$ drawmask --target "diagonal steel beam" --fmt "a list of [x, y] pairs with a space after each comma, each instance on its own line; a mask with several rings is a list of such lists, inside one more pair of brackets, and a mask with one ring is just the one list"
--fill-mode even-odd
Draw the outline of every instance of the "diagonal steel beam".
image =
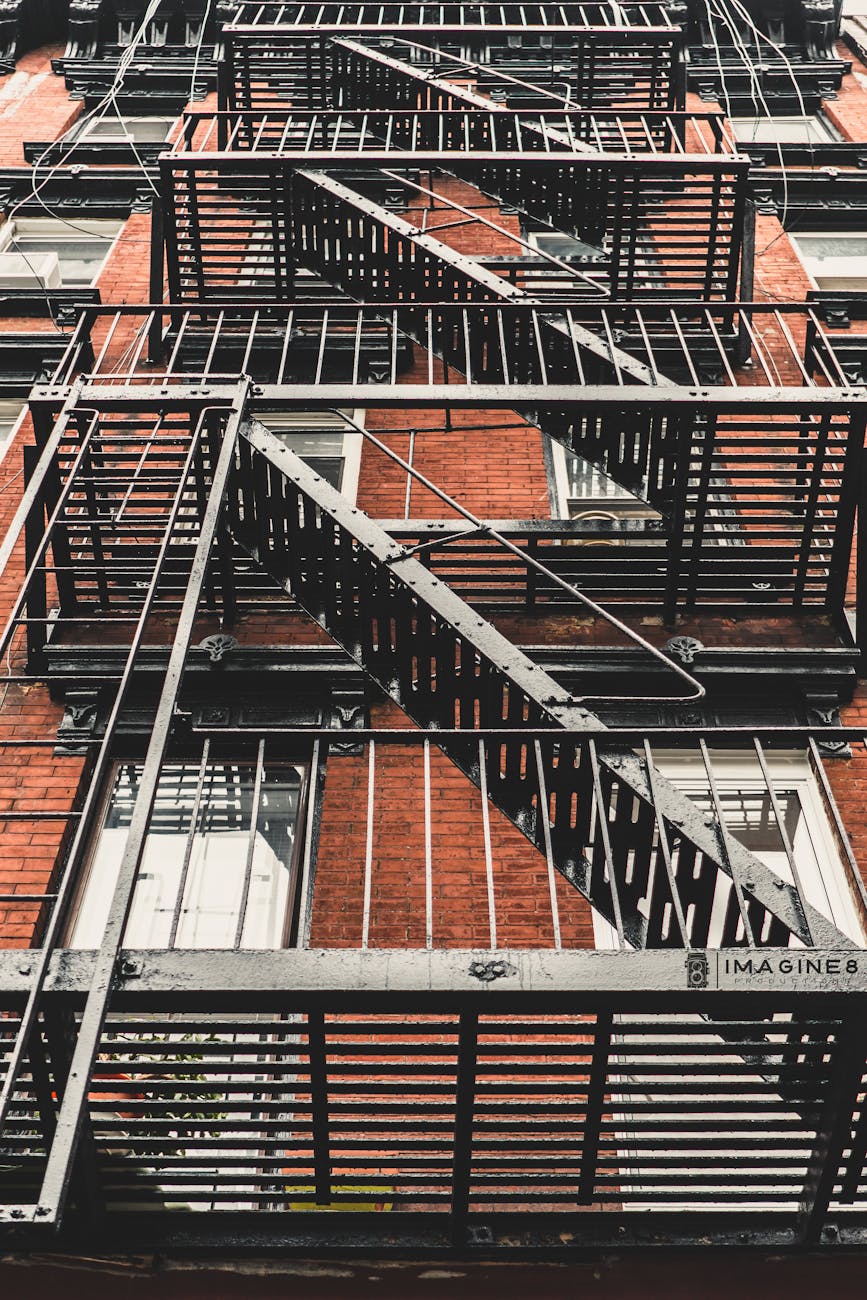
[[[728, 832], [719, 818], [707, 814], [631, 750], [605, 744], [605, 725], [388, 535], [260, 425], [243, 426], [235, 475], [230, 486], [230, 522], [238, 540], [413, 720], [424, 727], [485, 726], [563, 727], [566, 746], [546, 745], [543, 753], [545, 788], [557, 798], [557, 812], [547, 817], [536, 802], [537, 785], [528, 778], [529, 759], [499, 754], [488, 766], [488, 791], [492, 800], [536, 846], [549, 849], [557, 869], [637, 947], [680, 944], [677, 934], [663, 936], [661, 912], [672, 903], [671, 883], [658, 856], [657, 826], [664, 825], [669, 854], [676, 855], [693, 907], [692, 943], [707, 944], [720, 875], [731, 881], [724, 942], [736, 943], [738, 908], [746, 935], [761, 943], [785, 943], [791, 935], [807, 945], [852, 948], [852, 941]], [[444, 737], [440, 747], [477, 785], [480, 780], [477, 745]], [[597, 831], [604, 819], [612, 848]]]

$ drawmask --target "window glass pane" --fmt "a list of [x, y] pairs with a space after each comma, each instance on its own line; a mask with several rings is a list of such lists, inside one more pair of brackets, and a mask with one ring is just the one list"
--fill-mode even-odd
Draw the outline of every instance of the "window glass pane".
[[25, 404], [19, 401], [0, 401], [0, 448], [4, 445], [8, 440], [20, 416]]
[[811, 259], [867, 257], [867, 235], [845, 234], [829, 234], [809, 235], [798, 235], [795, 239], [796, 244], [801, 253]]
[[741, 118], [732, 119], [732, 127], [736, 140], [742, 143], [825, 143], [839, 140], [839, 135], [827, 119], [819, 115], [787, 115], [776, 117]]
[[111, 115], [98, 121], [86, 123], [81, 132], [81, 139], [113, 141], [126, 141], [130, 136], [136, 143], [161, 142], [165, 140], [173, 123], [173, 119], [168, 117], [148, 117], [144, 118], [124, 117], [121, 122], [116, 116]]
[[[226, 948], [234, 946], [239, 917], [243, 911], [242, 948], [278, 948], [282, 943], [289, 903], [302, 774], [298, 767], [264, 766], [253, 835], [256, 764], [215, 763], [207, 767], [195, 826], [191, 829], [200, 774], [198, 764], [169, 764], [163, 767], [123, 943], [132, 947]], [[104, 929], [141, 776], [141, 764], [124, 764], [118, 771], [69, 942], [70, 947], [98, 947]], [[171, 941], [177, 911], [176, 935]]]
[[[355, 476], [357, 480], [360, 435], [337, 414], [330, 412], [304, 412], [265, 412], [258, 417], [274, 435], [336, 489], [347, 492], [354, 499], [353, 475], [347, 476], [347, 451], [355, 453]], [[346, 414], [351, 417], [354, 412], [347, 410]]]
[[[84, 236], [79, 239], [74, 237], [68, 239], [58, 238], [51, 243], [58, 257], [63, 287], [85, 287], [91, 284], [107, 254], [111, 241]], [[29, 238], [19, 238], [13, 247], [20, 253], [34, 257], [46, 251], [46, 241]]]
[[605, 256], [601, 249], [568, 235], [554, 232], [534, 232], [529, 240], [539, 251], [550, 254], [564, 260], [575, 258], [582, 258], [599, 259]]
[[579, 456], [567, 451], [565, 454], [568, 496], [578, 509], [586, 501], [608, 500], [637, 502], [639, 499], [599, 469]]
[[122, 225], [120, 221], [82, 219], [71, 222], [45, 218], [21, 218], [2, 227], [3, 253], [0, 257], [0, 283], [5, 272], [12, 278], [9, 283], [21, 283], [22, 277], [28, 283], [38, 285], [40, 278], [50, 287], [88, 287], [97, 276], [116, 236]]

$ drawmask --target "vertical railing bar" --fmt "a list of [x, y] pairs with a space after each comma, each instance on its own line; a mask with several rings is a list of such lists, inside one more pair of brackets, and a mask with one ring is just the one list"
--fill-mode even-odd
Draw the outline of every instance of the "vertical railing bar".
[[611, 844], [608, 823], [608, 811], [603, 794], [598, 756], [595, 742], [592, 738], [588, 740], [588, 753], [590, 759], [598, 827], [602, 838], [603, 848], [608, 869], [613, 909], [618, 938], [619, 947], [624, 948], [626, 944], [621, 906], [615, 866]]
[[285, 372], [294, 322], [294, 309], [290, 309], [288, 313], [284, 329], [284, 337], [277, 377], [277, 384], [281, 385], [285, 383]]
[[427, 382], [430, 387], [434, 384], [434, 362], [435, 356], [433, 342], [433, 308], [426, 308], [427, 342], [426, 348], [427, 358]]
[[248, 333], [245, 351], [241, 366], [241, 374], [249, 373], [249, 364], [253, 349], [260, 313], [257, 308], [253, 314]]
[[575, 332], [575, 320], [571, 308], [568, 308], [565, 314], [569, 329], [569, 337], [578, 374], [578, 384], [582, 386], [586, 384], [586, 379], [580, 352], [579, 346]]
[[207, 770], [210, 745], [210, 739], [206, 738], [203, 745], [202, 754], [193, 805], [191, 810], [190, 821], [178, 883], [169, 934], [166, 944], [167, 949], [173, 949], [175, 945], [194, 842], [198, 826], [203, 791]]
[[[406, 476], [405, 502], [404, 505], [404, 519], [410, 519], [411, 497], [413, 478], [412, 473], [408, 470]], [[414, 427], [409, 430], [409, 443], [407, 459], [407, 464], [411, 468], [413, 464], [414, 456], [416, 431]]]
[[676, 878], [674, 872], [672, 859], [664, 817], [659, 807], [656, 785], [656, 774], [650, 742], [645, 737], [644, 745], [648, 784], [650, 791], [654, 816], [656, 821], [660, 847], [668, 879], [672, 902], [681, 936], [683, 947], [689, 948], [689, 939], [686, 918]]
[[750, 314], [741, 312], [741, 324], [750, 341], [751, 349], [755, 354], [763, 373], [765, 379], [769, 386], [775, 386], [775, 379], [772, 375], [765, 361], [766, 351], [765, 346], [754, 330]]
[[603, 308], [601, 313], [604, 327], [605, 335], [608, 345], [610, 355], [609, 359], [614, 367], [616, 384], [621, 385], [623, 382], [622, 371], [618, 359], [619, 350], [615, 345], [611, 328], [608, 311]]
[[264, 770], [265, 738], [261, 737], [257, 750], [257, 758], [245, 866], [233, 947], [236, 951], [241, 946], [251, 885], [258, 830], [258, 823]]
[[362, 932], [361, 949], [367, 949], [369, 945], [372, 875], [375, 781], [375, 741], [371, 740], [369, 744], [368, 770], [367, 811], [365, 846]]
[[486, 885], [490, 940], [490, 948], [494, 951], [497, 947], [497, 926], [493, 871], [493, 866], [488, 797], [487, 763], [484, 740], [479, 739], [479, 765], [481, 804], [485, 861]]
[[322, 380], [322, 374], [325, 358], [327, 333], [329, 325], [329, 310], [326, 308], [322, 315], [319, 344], [315, 374], [313, 380], [313, 384], [318, 386]]
[[797, 346], [784, 315], [779, 310], [774, 309], [773, 316], [788, 345], [791, 354], [802, 376], [805, 387], [816, 387], [814, 380], [805, 367], [800, 357], [800, 351]]
[[352, 383], [356, 385], [359, 381], [359, 371], [362, 352], [363, 336], [363, 308], [358, 307], [356, 317], [356, 327], [353, 348], [352, 373]]
[[727, 353], [719, 334], [713, 316], [713, 309], [705, 308], [704, 315], [714, 339], [717, 349], [719, 360], [724, 368], [728, 381], [732, 387], [737, 387], [737, 381], [729, 362]]
[[593, 1201], [599, 1153], [599, 1144], [604, 1110], [605, 1094], [609, 1063], [613, 1023], [613, 1014], [609, 1011], [602, 1011], [597, 1014], [589, 1074], [579, 1179], [578, 1204], [590, 1205]]
[[312, 1009], [307, 1015], [311, 1110], [315, 1197], [317, 1204], [327, 1204], [332, 1200], [326, 1040], [324, 1012]]
[[656, 363], [655, 354], [647, 332], [643, 313], [640, 308], [636, 308], [635, 313], [636, 319], [638, 326], [646, 352], [646, 360], [653, 373], [654, 381], [657, 382], [662, 378], [661, 373]]
[[165, 377], [169, 377], [173, 372], [175, 363], [177, 359], [189, 321], [189, 313], [184, 313], [174, 346], [168, 360], [165, 372]]
[[134, 374], [136, 370], [143, 351], [148, 341], [150, 335], [150, 331], [156, 316], [155, 310], [152, 310], [148, 315], [142, 327], [138, 344], [128, 365], [128, 374]]
[[557, 888], [557, 873], [554, 861], [549, 818], [548, 799], [543, 767], [540, 741], [537, 738], [534, 742], [534, 750], [537, 773], [537, 779], [539, 798], [539, 812], [543, 834], [555, 950], [560, 950], [562, 945]]
[[677, 316], [677, 312], [675, 308], [669, 308], [669, 315], [672, 321], [677, 337], [682, 349], [683, 355], [691, 377], [691, 383], [697, 386], [700, 386], [700, 380], [693, 363], [689, 347], [685, 338]]
[[[76, 370], [80, 367], [82, 354], [86, 343], [92, 344], [92, 329], [99, 317], [91, 311], [81, 310], [72, 333], [63, 350], [61, 357], [52, 371], [48, 382], [54, 385], [71, 383]], [[115, 320], [122, 313], [115, 313]]]
[[729, 834], [724, 818], [718, 790], [705, 739], [699, 738], [699, 745], [707, 777], [711, 800], [718, 828], [721, 845], [733, 886], [746, 937], [750, 946], [756, 947], [756, 939], [749, 916], [742, 884], [737, 870], [732, 862], [728, 847], [728, 838]]
[[295, 947], [300, 948], [308, 948], [312, 922], [314, 849], [315, 845], [315, 823], [321, 795], [321, 768], [324, 773], [324, 767], [321, 763], [321, 742], [318, 738], [314, 741], [307, 790], [307, 801], [298, 912], [298, 922]]
[[214, 329], [211, 342], [203, 370], [203, 377], [208, 375], [215, 355], [219, 337], [225, 318], [225, 310], [220, 310]]
[[802, 917], [802, 921], [810, 946], [814, 943], [807, 913], [806, 896], [800, 876], [794, 851], [779, 804], [776, 791], [767, 763], [763, 747], [759, 737], [754, 737], [754, 745], [757, 757], [770, 800], [774, 817], [786, 855], [798, 899]]
[[431, 786], [430, 741], [426, 738], [423, 745], [424, 789], [424, 840], [425, 862], [425, 943], [428, 950], [433, 948], [433, 893], [432, 868]]
[[[94, 360], [91, 372], [94, 375], [99, 374], [104, 359], [110, 346], [116, 331], [122, 318], [124, 318], [120, 312], [115, 312], [114, 317], [102, 346], [98, 355]], [[144, 329], [144, 322], [139, 328]]]

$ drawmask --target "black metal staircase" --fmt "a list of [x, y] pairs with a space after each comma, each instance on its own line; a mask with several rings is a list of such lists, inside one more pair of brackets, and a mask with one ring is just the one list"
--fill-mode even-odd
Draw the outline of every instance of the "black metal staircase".
[[[604, 725], [422, 565], [260, 425], [242, 426], [234, 472], [227, 489], [230, 525], [237, 539], [418, 725], [443, 730], [440, 747], [476, 785], [484, 780], [489, 798], [635, 948], [753, 945], [787, 946], [792, 936], [803, 944], [852, 945], [790, 885], [734, 839], [717, 816], [708, 816], [633, 751], [606, 744]], [[483, 779], [476, 729], [527, 731], [528, 737], [485, 739]], [[564, 738], [530, 733], [563, 728]]]

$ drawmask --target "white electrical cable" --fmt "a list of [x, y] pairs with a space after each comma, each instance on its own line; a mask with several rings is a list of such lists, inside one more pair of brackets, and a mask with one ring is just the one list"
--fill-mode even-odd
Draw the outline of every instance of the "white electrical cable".
[[[162, 0], [150, 0], [142, 19], [131, 40], [121, 56], [111, 85], [100, 101], [89, 111], [75, 120], [56, 140], [51, 142], [32, 166], [30, 195], [16, 203], [6, 217], [7, 222], [13, 222], [17, 213], [30, 199], [34, 199], [49, 217], [78, 233], [91, 234], [90, 230], [70, 220], [51, 208], [41, 197], [41, 192], [61, 167], [65, 167], [83, 140], [81, 128], [87, 124], [102, 121], [112, 108], [138, 166], [155, 196], [159, 193], [127, 127], [117, 100], [124, 81], [151, 22], [160, 8]], [[70, 142], [71, 146], [47, 172], [41, 182], [37, 183], [39, 168], [50, 152], [65, 141], [72, 131], [76, 133]], [[48, 297], [51, 289], [25, 252], [18, 247], [18, 240], [13, 231], [11, 241]], [[205, 31], [206, 13], [197, 42], [193, 78], [194, 86]]]
[[[751, 97], [756, 119], [763, 115], [758, 108], [760, 103], [766, 117], [772, 121], [773, 116], [763, 93], [759, 79], [748, 51], [741, 38], [734, 21], [725, 10], [726, 0], [705, 0], [710, 22], [712, 20], [710, 5], [713, 4], [715, 11], [730, 34], [734, 48], [739, 55], [749, 75], [751, 88]], [[788, 176], [784, 161], [781, 142], [777, 141], [776, 147], [783, 183], [783, 223], [788, 209]]]
[[[782, 48], [768, 36], [760, 31], [740, 0], [730, 0], [737, 12], [742, 14], [745, 22], [754, 32], [758, 40], [764, 41], [776, 52], [784, 64], [794, 89], [802, 117], [808, 117], [806, 107], [797, 77], [792, 64]], [[787, 212], [788, 194], [787, 177], [784, 165], [780, 162], [783, 175], [785, 200], [781, 225], [785, 225]], [[785, 231], [780, 231], [756, 256], [762, 256], [775, 244]], [[807, 144], [812, 160], [814, 157], [814, 143], [809, 137], [809, 130]]]

